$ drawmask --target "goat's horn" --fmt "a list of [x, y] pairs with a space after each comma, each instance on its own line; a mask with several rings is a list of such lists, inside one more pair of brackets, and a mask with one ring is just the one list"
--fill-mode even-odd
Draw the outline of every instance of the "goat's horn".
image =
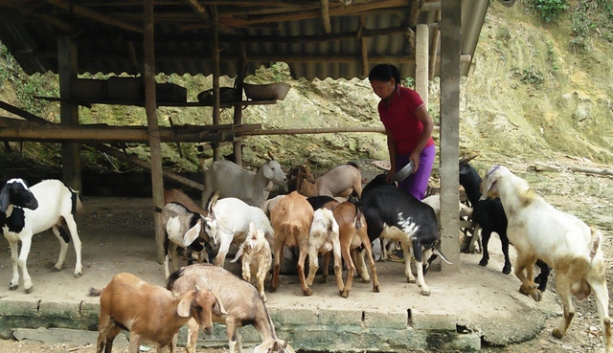
[[271, 152], [269, 151], [268, 150], [268, 155], [271, 160], [274, 160], [274, 158]]
[[441, 251], [436, 248], [434, 248], [433, 253], [441, 257], [445, 262], [451, 265], [454, 264], [450, 262]]
[[460, 163], [467, 163], [469, 162], [478, 156], [478, 154], [475, 154], [475, 155], [467, 157], [464, 158], [460, 160]]

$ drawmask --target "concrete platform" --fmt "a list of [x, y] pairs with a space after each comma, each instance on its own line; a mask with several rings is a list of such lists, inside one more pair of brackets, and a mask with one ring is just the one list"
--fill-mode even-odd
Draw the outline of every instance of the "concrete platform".
[[[432, 290], [431, 296], [422, 296], [417, 285], [406, 283], [402, 263], [377, 262], [381, 292], [373, 293], [372, 284], [356, 281], [348, 299], [340, 298], [331, 276], [326, 284], [314, 283], [312, 296], [304, 298], [295, 276], [283, 276], [278, 292], [268, 294], [267, 305], [279, 337], [289, 341], [296, 350], [313, 351], [361, 351], [404, 352], [408, 350], [448, 350], [477, 351], [488, 345], [505, 345], [531, 339], [544, 330], [546, 318], [560, 315], [561, 310], [555, 301], [555, 295], [549, 291], [545, 293], [543, 301], [538, 303], [518, 293], [519, 281], [513, 276], [500, 273], [503, 264], [499, 240], [494, 235], [490, 243], [491, 260], [488, 267], [478, 267], [481, 254], [461, 254], [462, 264], [459, 273], [431, 271], [426, 275], [426, 282]], [[59, 331], [50, 331], [45, 328], [85, 331], [79, 340], [95, 340], [99, 308], [98, 299], [87, 297], [89, 287], [102, 288], [118, 272], [130, 272], [151, 283], [164, 285], [163, 267], [156, 260], [151, 198], [84, 198], [85, 212], [78, 217], [79, 232], [83, 243], [83, 276], [74, 279], [74, 249], [70, 247], [64, 271], [52, 272], [60, 247], [51, 231], [35, 236], [28, 260], [28, 268], [34, 284], [33, 292], [27, 295], [21, 285], [15, 292], [7, 290], [12, 272], [7, 240], [1, 240], [5, 251], [0, 258], [0, 279], [5, 285], [0, 287], [0, 333], [2, 337], [39, 337], [48, 333], [57, 340]], [[221, 347], [227, 346], [224, 326], [217, 326], [212, 336], [207, 336], [201, 345]], [[245, 347], [259, 343], [260, 338], [250, 326], [242, 329]], [[186, 340], [183, 329], [180, 343]], [[238, 274], [238, 267], [229, 268]], [[65, 340], [72, 340], [67, 333]]]

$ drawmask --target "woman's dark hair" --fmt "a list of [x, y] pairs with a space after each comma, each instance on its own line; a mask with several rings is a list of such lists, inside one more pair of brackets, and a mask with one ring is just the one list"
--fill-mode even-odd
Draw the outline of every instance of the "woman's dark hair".
[[387, 64], [376, 64], [371, 70], [368, 77], [370, 81], [374, 80], [383, 81], [390, 81], [393, 77], [397, 85], [401, 83], [400, 73], [398, 69], [395, 65]]

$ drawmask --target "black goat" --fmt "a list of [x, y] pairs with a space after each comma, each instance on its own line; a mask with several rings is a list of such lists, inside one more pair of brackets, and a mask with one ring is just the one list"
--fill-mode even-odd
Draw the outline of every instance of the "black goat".
[[423, 276], [434, 259], [439, 255], [444, 261], [449, 262], [437, 248], [440, 242], [440, 235], [434, 210], [428, 205], [423, 203], [409, 193], [392, 185], [387, 184], [384, 173], [373, 179], [363, 190], [362, 197], [356, 204], [362, 211], [366, 220], [368, 237], [371, 242], [380, 237], [384, 237], [401, 242], [405, 260], [405, 274], [409, 283], [415, 283], [415, 278], [411, 270], [411, 254], [415, 258], [417, 273], [417, 283], [422, 289], [422, 295], [430, 295], [430, 289], [426, 286]]
[[[494, 199], [480, 200], [481, 196], [480, 186], [482, 179], [477, 172], [468, 162], [471, 158], [460, 161], [459, 172], [459, 183], [464, 187], [467, 197], [473, 208], [472, 218], [481, 228], [483, 251], [483, 255], [479, 265], [482, 266], [487, 266], [489, 260], [488, 243], [492, 232], [496, 232], [500, 238], [505, 261], [502, 271], [505, 275], [511, 273], [511, 263], [509, 259], [509, 240], [507, 236], [507, 228], [508, 222], [501, 202], [499, 198]], [[548, 266], [543, 261], [539, 260], [535, 263], [540, 269], [540, 274], [535, 278], [535, 282], [540, 284], [538, 288], [541, 292], [545, 291], [550, 270]]]

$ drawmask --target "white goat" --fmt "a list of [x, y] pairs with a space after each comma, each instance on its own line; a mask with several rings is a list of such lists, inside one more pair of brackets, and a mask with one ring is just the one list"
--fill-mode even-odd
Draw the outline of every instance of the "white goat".
[[[0, 193], [0, 212], [2, 219], [1, 225], [3, 233], [10, 245], [13, 274], [9, 287], [10, 291], [19, 287], [19, 266], [23, 271], [24, 288], [27, 294], [32, 291], [33, 284], [27, 269], [27, 259], [31, 247], [33, 235], [51, 229], [60, 242], [60, 252], [58, 260], [54, 267], [58, 271], [62, 269], [70, 239], [72, 238], [76, 254], [75, 277], [80, 277], [82, 273], [81, 252], [81, 243], [74, 218], [75, 213], [81, 208], [81, 202], [77, 193], [58, 180], [45, 180], [29, 188], [22, 179], [10, 179]], [[64, 220], [71, 234], [66, 234], [62, 227]], [[21, 241], [21, 250], [18, 257], [18, 245]]]
[[265, 213], [267, 217], [270, 217], [270, 213], [280, 199], [286, 196], [287, 195], [278, 195], [273, 198], [266, 200], [263, 205], [262, 208]]
[[[306, 280], [308, 285], [312, 286], [319, 265], [318, 258], [318, 253], [326, 254], [332, 251], [334, 258], [334, 262], [335, 272], [337, 276], [337, 285], [342, 288], [341, 268], [342, 264], [341, 251], [339, 237], [339, 226], [335, 219], [332, 210], [325, 208], [321, 208], [314, 211], [313, 218], [309, 234], [309, 248], [308, 252], [309, 258], [309, 272]], [[327, 275], [327, 268], [323, 270]], [[322, 281], [325, 281], [325, 276], [323, 276]]]
[[[257, 229], [263, 232], [269, 244], [272, 244], [274, 236], [273, 230], [270, 223], [263, 210], [258, 207], [250, 206], [241, 200], [236, 198], [231, 197], [223, 199], [218, 199], [219, 193], [216, 192], [207, 203], [206, 209], [208, 214], [204, 219], [204, 229], [209, 238], [213, 248], [218, 248], [217, 256], [213, 260], [216, 265], [223, 267], [228, 252], [231, 244], [239, 245], [244, 242], [249, 232], [249, 223], [254, 222]], [[189, 245], [197, 238], [194, 233], [192, 233], [184, 238], [184, 247]]]
[[246, 170], [234, 163], [229, 161], [220, 160], [214, 162], [206, 172], [204, 178], [204, 187], [202, 195], [202, 202], [205, 203], [214, 192], [218, 191], [221, 198], [234, 197], [239, 199], [252, 206], [261, 207], [267, 198], [273, 183], [282, 185], [286, 183], [286, 176], [278, 162], [274, 160], [270, 160], [260, 167], [257, 173]]
[[[172, 261], [174, 271], [178, 270], [177, 247], [184, 247], [184, 238], [195, 239], [200, 238], [204, 234], [202, 225], [204, 217], [199, 213], [190, 212], [185, 206], [179, 203], [172, 202], [165, 205], [161, 213], [161, 219], [162, 227], [165, 232], [165, 240], [164, 244], [165, 252], [164, 268], [165, 272], [165, 278], [168, 278], [170, 274], [169, 267], [169, 261]], [[199, 241], [194, 241], [186, 248], [188, 264], [192, 263], [192, 251], [196, 250], [199, 254], [199, 259], [202, 263], [204, 247]]]
[[260, 230], [258, 230], [254, 222], [250, 222], [249, 227], [249, 233], [246, 239], [240, 247], [235, 257], [231, 262], [236, 262], [242, 255], [242, 276], [244, 280], [251, 283], [251, 277], [255, 275], [258, 291], [264, 302], [268, 301], [264, 291], [264, 286], [267, 275], [271, 268], [272, 258], [270, 245], [266, 239], [264, 233]]
[[515, 264], [515, 274], [522, 283], [520, 291], [538, 301], [541, 299], [541, 293], [534, 281], [532, 272], [536, 261], [540, 259], [553, 268], [556, 275], [556, 289], [563, 306], [564, 313], [561, 325], [553, 330], [552, 335], [558, 339], [564, 336], [574, 316], [571, 294], [580, 300], [585, 298], [593, 291], [595, 296], [597, 309], [602, 323], [605, 352], [609, 353], [613, 352], [613, 346], [611, 334], [611, 322], [608, 312], [609, 299], [606, 280], [606, 265], [600, 245], [603, 238], [601, 232], [590, 227], [573, 215], [559, 211], [549, 204], [533, 190], [525, 180], [515, 175], [503, 166], [494, 166], [487, 173], [481, 185], [482, 198], [497, 197], [501, 199], [508, 221], [507, 234], [510, 241], [517, 250], [517, 258]]
[[173, 353], [176, 343], [176, 336], [180, 328], [192, 318], [211, 335], [213, 327], [213, 315], [217, 316], [227, 314], [222, 304], [213, 291], [209, 289], [200, 290], [198, 286], [191, 286], [190, 290], [176, 296], [169, 290], [163, 287], [150, 284], [129, 273], [118, 273], [102, 290], [90, 288], [89, 296], [100, 296], [99, 335], [97, 341], [97, 352], [112, 352], [113, 339], [125, 329], [130, 331], [129, 353], [138, 353], [140, 344], [146, 342], [153, 342], [161, 348], [168, 347]]

